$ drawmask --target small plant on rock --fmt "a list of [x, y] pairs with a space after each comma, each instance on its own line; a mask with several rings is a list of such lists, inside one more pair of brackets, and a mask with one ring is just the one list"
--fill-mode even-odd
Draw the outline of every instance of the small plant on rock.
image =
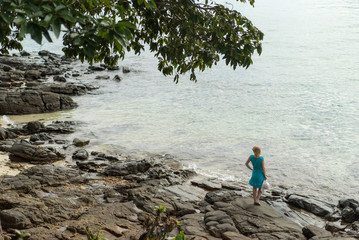
[[89, 227], [86, 227], [86, 230], [87, 240], [109, 240], [106, 238], [101, 236], [103, 232], [103, 230], [99, 229], [98, 225], [96, 230], [95, 230]]
[[[148, 216], [145, 220], [145, 224], [144, 227], [146, 231], [140, 238], [140, 240], [163, 240], [168, 239], [170, 232], [180, 225], [178, 221], [175, 219], [171, 217], [166, 216], [162, 218], [162, 214], [166, 212], [166, 208], [164, 206], [160, 205], [161, 206], [156, 206], [154, 210], [156, 214], [154, 220], [153, 218]], [[181, 232], [173, 239], [178, 240], [185, 240], [185, 237], [183, 232]]]

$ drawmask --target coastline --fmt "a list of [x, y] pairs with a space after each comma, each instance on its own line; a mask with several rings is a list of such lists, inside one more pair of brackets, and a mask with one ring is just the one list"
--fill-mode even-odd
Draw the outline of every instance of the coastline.
[[[42, 234], [45, 239], [60, 234], [64, 239], [83, 234], [83, 222], [74, 220], [85, 215], [84, 219], [94, 225], [99, 223], [106, 228], [105, 233], [112, 238], [125, 239], [131, 235], [131, 231], [141, 232], [143, 221], [139, 213], [151, 214], [155, 205], [162, 204], [167, 206], [169, 213], [180, 218], [185, 233], [195, 239], [199, 237], [206, 239], [244, 239], [248, 236], [255, 239], [263, 239], [280, 233], [287, 240], [294, 235], [298, 239], [305, 239], [300, 226], [311, 221], [315, 222], [314, 218], [303, 219], [303, 215], [290, 209], [287, 204], [292, 200], [292, 205], [308, 202], [319, 207], [325, 204], [298, 196], [286, 196], [286, 190], [278, 187], [273, 188], [270, 193], [264, 194], [261, 208], [253, 208], [250, 197], [250, 188], [246, 183], [230, 182], [222, 182], [217, 179], [209, 179], [199, 175], [190, 170], [182, 168], [180, 163], [170, 154], [155, 154], [139, 152], [133, 154], [121, 153], [113, 156], [106, 153], [86, 152], [86, 139], [80, 141], [79, 145], [63, 136], [64, 132], [76, 131], [76, 123], [66, 124], [62, 122], [52, 125], [46, 125], [40, 122], [32, 121], [18, 126], [13, 132], [17, 132], [23, 138], [46, 132], [51, 139], [41, 139], [20, 144], [21, 148], [41, 149], [54, 158], [35, 165], [15, 176], [6, 176], [1, 184], [2, 198], [15, 206], [22, 206], [22, 211], [17, 207], [2, 210], [0, 215], [5, 223], [5, 231], [12, 228], [30, 232], [35, 240]], [[43, 219], [36, 223], [29, 208], [24, 204], [30, 197], [35, 197], [37, 203], [44, 201], [51, 212], [37, 211], [36, 216]], [[58, 198], [56, 204], [68, 206], [73, 212], [70, 202], [75, 201], [76, 208], [89, 208], [92, 215], [86, 211], [73, 215], [65, 211], [53, 217], [51, 211], [61, 211], [50, 201], [54, 201], [53, 196]], [[135, 220], [121, 214], [112, 222], [107, 222], [106, 216], [114, 206], [137, 217]], [[0, 154], [2, 174], [15, 175], [17, 172], [6, 165], [9, 159], [6, 154]], [[45, 218], [52, 218], [58, 230], [70, 225], [62, 231], [43, 231], [43, 226], [48, 224]], [[53, 164], [59, 162], [57, 152], [45, 150], [48, 145], [64, 150], [60, 166]], [[95, 219], [99, 205], [105, 209], [100, 222]], [[254, 222], [248, 219], [255, 217], [257, 227], [254, 232], [250, 227]], [[75, 196], [69, 203], [66, 199], [72, 193], [64, 189], [69, 188]], [[332, 233], [345, 238], [343, 230]], [[317, 229], [317, 236], [326, 235], [329, 231], [321, 232]], [[286, 223], [288, 216], [296, 223]], [[79, 202], [74, 198], [86, 199], [85, 203]], [[13, 152], [24, 158], [23, 152]], [[16, 218], [12, 222], [5, 222], [12, 217]], [[130, 222], [121, 225], [118, 220]], [[16, 215], [20, 210], [22, 216], [17, 218]], [[74, 159], [64, 164], [65, 159]], [[233, 220], [241, 218], [242, 222], [237, 222]], [[27, 161], [32, 161], [33, 155]], [[21, 195], [25, 197], [16, 200]], [[267, 229], [273, 227], [272, 232]], [[13, 201], [19, 201], [16, 205]], [[328, 204], [328, 208], [334, 207]], [[264, 219], [264, 223], [258, 224]]]

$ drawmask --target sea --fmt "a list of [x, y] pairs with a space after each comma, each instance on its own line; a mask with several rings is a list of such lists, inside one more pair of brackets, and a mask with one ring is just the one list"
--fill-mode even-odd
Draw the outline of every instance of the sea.
[[[197, 74], [198, 82], [189, 81], [189, 75], [181, 76], [177, 85], [173, 81], [173, 76], [165, 77], [157, 69], [157, 61], [153, 53], [146, 51], [139, 56], [129, 53], [119, 65], [130, 69], [129, 73], [118, 71], [96, 73], [73, 78], [72, 81], [97, 85], [101, 88], [92, 94], [73, 98], [80, 106], [73, 110], [49, 114], [18, 116], [5, 116], [10, 121], [17, 122], [40, 119], [44, 121], [61, 120], [70, 120], [82, 122], [74, 136], [89, 139], [91, 143], [89, 148], [116, 152], [127, 151], [145, 151], [153, 153], [170, 154], [181, 160], [185, 167], [193, 169], [207, 177], [248, 183], [251, 173], [244, 165], [254, 145], [259, 145], [262, 149], [269, 182], [274, 186], [335, 203], [341, 198], [359, 198], [359, 0], [256, 0], [254, 7], [235, 1], [219, 1], [228, 7], [239, 11], [248, 18], [265, 34], [262, 54], [253, 56], [254, 64], [247, 69], [232, 69], [222, 61], [218, 65]], [[24, 49], [29, 52], [36, 52], [44, 49], [61, 54], [61, 41], [39, 45], [27, 38], [24, 42]], [[74, 64], [74, 70], [86, 70], [87, 64]], [[96, 75], [110, 75], [110, 80], [96, 80]], [[112, 81], [115, 74], [122, 78], [122, 82]]]

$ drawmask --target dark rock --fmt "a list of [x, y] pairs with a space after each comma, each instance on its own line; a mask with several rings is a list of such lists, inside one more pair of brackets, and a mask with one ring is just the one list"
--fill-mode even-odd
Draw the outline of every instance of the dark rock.
[[53, 93], [45, 92], [32, 91], [14, 92], [10, 92], [0, 91], [0, 114], [11, 114], [16, 115], [23, 114], [40, 113], [71, 109], [77, 107], [77, 105], [70, 97]]
[[75, 151], [72, 156], [73, 159], [84, 160], [88, 159], [89, 155], [87, 151], [85, 149], [81, 149], [76, 151]]
[[120, 82], [122, 81], [122, 79], [119, 75], [115, 75], [116, 76], [112, 79], [115, 81]]
[[77, 77], [81, 76], [79, 72], [73, 72], [72, 75], [72, 77]]
[[53, 138], [48, 134], [46, 133], [37, 133], [35, 134], [31, 136], [30, 135], [30, 140], [31, 142], [42, 141], [47, 141]]
[[184, 216], [184, 215], [196, 213], [196, 211], [192, 205], [193, 204], [187, 203], [182, 203], [177, 201], [173, 203], [174, 210], [173, 214], [177, 216]]
[[142, 160], [142, 161], [131, 162], [125, 163], [118, 163], [114, 165], [107, 167], [104, 171], [105, 174], [111, 176], [123, 176], [131, 174], [136, 174], [140, 172], [146, 172], [151, 166], [151, 164], [146, 161]]
[[55, 121], [48, 125], [47, 124], [45, 131], [47, 132], [64, 133], [72, 133], [75, 131], [73, 126], [77, 124], [76, 123], [71, 121]]
[[20, 54], [22, 56], [30, 56], [31, 54], [25, 51], [21, 51]]
[[53, 79], [53, 81], [60, 82], [66, 82], [67, 81], [65, 77], [61, 76], [54, 76]]
[[214, 190], [218, 190], [222, 188], [221, 184], [208, 181], [204, 180], [195, 180], [190, 182], [192, 183], [192, 184], [199, 187], [212, 191]]
[[6, 72], [13, 71], [14, 70], [11, 66], [7, 65], [3, 65], [3, 70]]
[[106, 68], [102, 66], [89, 66], [88, 69], [94, 71], [102, 71], [106, 70]]
[[208, 192], [205, 197], [205, 201], [210, 202], [208, 203], [213, 204], [216, 202], [227, 202], [232, 200], [238, 197], [238, 193], [236, 191], [224, 190], [216, 190], [218, 191]]
[[6, 210], [7, 209], [0, 211], [0, 217], [3, 229], [4, 228], [5, 229], [9, 228], [24, 229], [32, 226], [30, 219], [29, 219], [21, 212], [15, 209], [10, 209]]
[[44, 124], [40, 122], [36, 121], [30, 121], [32, 122], [28, 122], [23, 128], [28, 130], [29, 133], [37, 133], [43, 131], [45, 128]]
[[27, 70], [26, 72], [25, 70], [25, 74], [24, 77], [28, 80], [37, 80], [41, 78], [42, 78], [42, 73], [40, 71], [36, 70]]
[[107, 68], [109, 71], [113, 71], [118, 70], [121, 68], [118, 66], [107, 66]]
[[325, 217], [327, 217], [333, 214], [334, 210], [333, 206], [328, 203], [313, 199], [307, 197], [294, 194], [288, 196], [288, 202], [289, 203], [297, 207], [301, 208], [314, 214], [318, 216]]
[[10, 83], [0, 82], [0, 87], [3, 88], [10, 88], [11, 86], [11, 84]]
[[109, 79], [110, 79], [110, 76], [108, 75], [98, 75], [94, 78], [97, 79], [106, 79], [104, 80]]
[[346, 227], [346, 225], [341, 225], [330, 222], [326, 224], [325, 229], [330, 232], [332, 233], [342, 231], [344, 231]]
[[76, 138], [74, 139], [73, 140], [73, 144], [77, 147], [82, 147], [88, 145], [90, 142], [90, 140], [87, 140]]
[[222, 236], [223, 240], [251, 240], [251, 238], [249, 238], [243, 235], [236, 232], [225, 232], [221, 234], [223, 235]]
[[42, 50], [38, 52], [38, 55], [43, 56], [49, 56], [53, 54], [53, 53], [50, 52], [46, 50]]
[[122, 71], [123, 73], [127, 73], [131, 72], [130, 68], [128, 67], [122, 67]]
[[342, 217], [343, 221], [348, 222], [346, 223], [351, 223], [359, 219], [356, 214], [354, 209], [349, 206], [345, 207], [342, 211]]
[[82, 177], [79, 170], [74, 169], [56, 165], [38, 165], [40, 166], [35, 166], [27, 169], [20, 174], [29, 177], [32, 181], [36, 180], [45, 186], [60, 186], [65, 185], [71, 183], [73, 184], [78, 183], [83, 183], [87, 181], [86, 179]]
[[46, 92], [50, 92], [60, 94], [68, 95], [72, 96], [83, 95], [87, 93], [87, 92], [90, 88], [83, 84], [78, 84], [72, 83], [62, 84], [51, 83], [47, 84], [44, 84], [40, 85], [35, 89], [37, 90]]
[[353, 199], [340, 199], [338, 203], [338, 207], [341, 209], [348, 207], [348, 206], [354, 209], [357, 209], [355, 208], [359, 207], [359, 202]]
[[0, 127], [0, 140], [3, 140], [15, 138], [18, 136], [16, 134], [2, 127]]
[[86, 171], [97, 172], [99, 168], [107, 167], [111, 164], [110, 163], [109, 161], [97, 160], [82, 160], [80, 161], [76, 161], [76, 165], [77, 165], [79, 169]]
[[[49, 147], [44, 147], [34, 146], [24, 141], [20, 141], [22, 142], [18, 142], [14, 143], [9, 152], [13, 155], [10, 155], [10, 159], [14, 159], [13, 156], [19, 157], [24, 160], [33, 163], [49, 163], [61, 160], [65, 158], [64, 154], [62, 154], [58, 152], [54, 149]], [[17, 157], [16, 160], [18, 160]]]
[[332, 237], [331, 233], [323, 229], [313, 225], [308, 225], [302, 229], [303, 234], [309, 239], [313, 237], [326, 238], [332, 238]]

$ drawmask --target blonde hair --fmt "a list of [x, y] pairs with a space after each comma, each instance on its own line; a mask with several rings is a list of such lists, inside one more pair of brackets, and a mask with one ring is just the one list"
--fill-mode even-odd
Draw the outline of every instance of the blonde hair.
[[260, 157], [261, 153], [261, 148], [258, 146], [253, 146], [252, 150], [256, 158]]

